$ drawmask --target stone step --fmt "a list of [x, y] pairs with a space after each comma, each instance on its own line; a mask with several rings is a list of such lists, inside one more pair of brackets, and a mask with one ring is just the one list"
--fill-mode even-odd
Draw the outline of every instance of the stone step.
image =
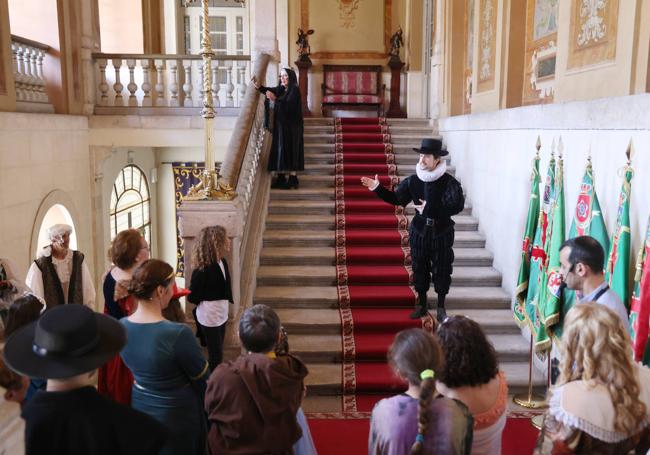
[[[305, 308], [309, 309], [326, 308], [339, 308], [337, 290], [335, 286], [307, 286], [303, 285], [297, 286], [267, 286], [257, 285], [254, 296], [254, 303], [266, 304], [275, 308]], [[456, 286], [453, 282], [446, 300], [446, 307], [451, 311], [456, 310], [461, 311], [477, 309], [483, 310], [488, 309], [510, 309], [510, 297], [501, 287], [488, 287]], [[435, 292], [430, 291], [427, 298], [433, 305], [436, 301]]]
[[[401, 119], [391, 118], [387, 118], [386, 123], [390, 126], [401, 126], [405, 125], [416, 126], [430, 126], [430, 120], [425, 118], [411, 118]], [[328, 125], [334, 125], [335, 119], [331, 117], [308, 117], [304, 119], [305, 129], [309, 128], [313, 126]]]
[[[270, 197], [271, 201], [331, 201], [335, 201], [335, 192], [333, 187], [329, 188], [307, 187], [302, 186], [303, 179], [307, 179], [309, 176], [300, 177], [301, 188], [289, 190], [272, 189], [270, 192]], [[462, 213], [462, 214], [467, 215], [471, 214], [471, 207], [466, 205]]]
[[[388, 131], [390, 134], [407, 135], [411, 135], [415, 137], [430, 137], [433, 132], [432, 126], [424, 125], [421, 126], [408, 124], [388, 125]], [[336, 127], [332, 124], [330, 125], [314, 125], [306, 126], [304, 130], [305, 134], [313, 135], [328, 134], [332, 135], [336, 133]]]
[[[288, 336], [290, 352], [298, 357], [306, 363], [337, 363], [342, 362], [342, 342], [340, 334], [296, 334]], [[493, 345], [497, 353], [498, 358], [500, 362], [527, 362], [529, 355], [529, 346], [520, 334], [493, 334], [487, 334], [489, 340]]]
[[[337, 282], [335, 266], [273, 266], [261, 265], [257, 273], [257, 286], [289, 286], [293, 285], [308, 286], [336, 286]], [[495, 269], [491, 267], [472, 267], [454, 266], [452, 276], [452, 286], [456, 287], [469, 286], [501, 286], [501, 274]]]
[[[324, 143], [313, 143], [305, 144], [305, 154], [322, 153], [334, 153], [336, 149], [334, 142]], [[413, 154], [417, 156], [418, 154], [413, 151], [413, 147], [417, 147], [421, 144], [415, 137], [411, 143], [401, 144], [400, 143], [392, 144], [392, 150], [394, 154], [404, 154], [408, 153]], [[414, 146], [413, 144], [417, 142]], [[447, 160], [449, 156], [448, 154]]]
[[[277, 201], [271, 200], [269, 203], [269, 214], [274, 216], [273, 220], [280, 222], [284, 217], [285, 225], [289, 223], [292, 227], [298, 219], [294, 218], [290, 218], [290, 216], [304, 216], [305, 218], [298, 221], [303, 221], [311, 226], [324, 225], [323, 229], [334, 229], [334, 215], [336, 211], [334, 201], [315, 201], [283, 200]], [[470, 215], [456, 215], [453, 219], [460, 225], [456, 226], [456, 231], [469, 231], [478, 229], [478, 220]], [[406, 215], [410, 222], [415, 214], [415, 210], [412, 203], [406, 206]], [[279, 225], [275, 225], [273, 229], [284, 229]]]
[[[331, 165], [322, 165], [307, 164], [304, 171], [298, 174], [300, 189], [308, 188], [313, 189], [313, 188], [322, 189], [335, 187], [334, 167]], [[408, 166], [399, 166], [397, 176], [401, 179], [405, 178], [412, 174], [413, 167]], [[455, 175], [455, 166], [448, 166], [447, 171], [450, 175]], [[315, 166], [328, 166], [327, 169], [321, 168], [319, 169]], [[289, 191], [296, 191], [294, 188]], [[368, 177], [373, 177], [372, 175], [368, 175]], [[288, 190], [280, 190], [284, 192]]]
[[[269, 209], [266, 224], [266, 229], [278, 229], [282, 230], [293, 229], [306, 229], [335, 230], [334, 205], [332, 202], [309, 201], [272, 201], [269, 205]], [[455, 228], [456, 232], [461, 231], [472, 231], [478, 229], [478, 220], [470, 215], [457, 215], [452, 218], [456, 223]], [[414, 215], [407, 215], [410, 223]], [[324, 216], [323, 213], [330, 213]]]
[[[327, 164], [334, 165], [336, 162], [336, 158], [333, 146], [332, 149], [327, 151], [317, 150], [310, 150], [306, 147], [305, 154], [305, 164]], [[396, 163], [403, 166], [408, 165], [408, 166], [415, 165], [419, 159], [419, 154], [413, 151], [411, 147], [406, 147], [403, 149], [399, 150], [394, 154]], [[448, 155], [445, 159], [449, 164], [450, 158]]]
[[[306, 381], [308, 392], [308, 396], [319, 395], [340, 395], [342, 391], [341, 386], [342, 368], [341, 364], [335, 363], [328, 364], [322, 363], [307, 363], [307, 367], [309, 371]], [[515, 394], [527, 392], [528, 388], [528, 365], [527, 361], [510, 361], [500, 360], [499, 367], [505, 374], [509, 389], [509, 394]], [[540, 372], [533, 371], [533, 383], [535, 387], [541, 388], [545, 385], [546, 380]]]
[[[319, 176], [323, 177], [330, 176], [333, 178], [336, 170], [334, 165], [323, 163], [305, 163], [304, 170], [299, 173], [300, 186], [303, 186], [303, 177], [308, 176]], [[397, 171], [397, 176], [400, 178], [405, 178], [414, 173], [414, 167], [409, 164], [400, 166], [398, 162]], [[452, 165], [447, 166], [447, 170], [451, 175], [455, 175], [455, 166]], [[332, 185], [335, 183], [332, 179]]]
[[[318, 205], [311, 206], [302, 201], [295, 203], [295, 207], [291, 207], [291, 201], [280, 201], [284, 204], [276, 205], [274, 201], [272, 208], [269, 203], [269, 215], [266, 220], [266, 225], [267, 229], [305, 229], [334, 230], [335, 226], [334, 219], [334, 208], [325, 207], [317, 210]], [[478, 229], [478, 220], [470, 215], [457, 215], [452, 218], [456, 222], [455, 231], [474, 231]], [[409, 224], [413, 220], [413, 215], [408, 215]], [[327, 213], [327, 215], [316, 215], [311, 213]], [[298, 215], [303, 212], [306, 215]]]
[[[276, 311], [284, 327], [290, 335], [297, 334], [306, 335], [313, 334], [317, 335], [324, 334], [341, 334], [341, 320], [339, 310], [332, 308], [278, 308]], [[513, 322], [513, 312], [509, 309], [463, 309], [450, 309], [447, 315], [464, 315], [479, 323], [485, 332], [491, 334], [520, 334], [520, 330]]]
[[[334, 248], [328, 247], [267, 247], [262, 249], [260, 259], [260, 265], [335, 265], [335, 252]], [[493, 261], [493, 257], [487, 250], [480, 248], [462, 248], [454, 247], [454, 253], [455, 257], [454, 262], [454, 266], [491, 266]]]
[[[421, 144], [421, 140], [425, 138], [440, 138], [429, 131], [429, 134], [425, 135], [397, 134], [390, 133], [390, 142], [394, 145], [409, 145], [413, 147], [417, 147]], [[313, 144], [332, 144], [336, 142], [336, 138], [335, 134], [308, 134], [306, 131], [303, 136], [305, 146]]]
[[[310, 231], [278, 230], [267, 230], [264, 235], [263, 242], [264, 247], [270, 247], [274, 246], [281, 247], [294, 247], [305, 246], [312, 247], [335, 246], [334, 230]], [[482, 234], [476, 231], [457, 231], [455, 235], [454, 248], [484, 248], [485, 244], [485, 239]]]

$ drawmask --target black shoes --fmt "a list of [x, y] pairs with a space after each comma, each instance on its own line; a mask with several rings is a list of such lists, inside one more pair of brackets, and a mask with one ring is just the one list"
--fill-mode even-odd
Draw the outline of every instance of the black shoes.
[[424, 307], [418, 304], [416, 304], [414, 311], [410, 314], [410, 318], [413, 319], [418, 319], [423, 317], [427, 315], [428, 314], [428, 310]]
[[427, 305], [427, 298], [426, 293], [420, 293], [419, 291], [417, 300], [414, 311], [411, 313], [410, 318], [413, 319], [417, 319], [425, 316], [428, 314]]
[[271, 184], [271, 188], [274, 189], [286, 189], [287, 187], [287, 182], [286, 178], [284, 174], [278, 174], [276, 180]]
[[[425, 293], [418, 293], [418, 296], [414, 311], [411, 313], [410, 318], [413, 319], [417, 319], [426, 316], [428, 313], [428, 309], [434, 309], [433, 305], [428, 304], [427, 297]], [[442, 323], [447, 317], [446, 310], [444, 306], [445, 295], [438, 295], [438, 302], [436, 306], [436, 318], [438, 323]]]
[[440, 323], [444, 322], [447, 317], [446, 311], [444, 307], [438, 307], [436, 313], [437, 313], [436, 316], [437, 322]]
[[288, 180], [286, 179], [285, 174], [278, 174], [276, 179], [271, 185], [271, 189], [293, 189], [291, 188], [297, 189], [299, 186], [299, 182], [297, 176], [293, 175], [289, 176]]

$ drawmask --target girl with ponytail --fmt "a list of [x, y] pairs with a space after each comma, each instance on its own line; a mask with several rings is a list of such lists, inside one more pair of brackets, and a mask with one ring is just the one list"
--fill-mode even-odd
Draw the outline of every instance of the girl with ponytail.
[[437, 340], [432, 334], [420, 329], [408, 329], [398, 333], [388, 352], [388, 360], [395, 373], [409, 385], [405, 393], [381, 400], [374, 407], [371, 420], [369, 440], [369, 455], [446, 454], [452, 455], [470, 454], [472, 441], [472, 429], [473, 421], [468, 409], [461, 402], [438, 395], [436, 391], [436, 377], [442, 373], [444, 356]]

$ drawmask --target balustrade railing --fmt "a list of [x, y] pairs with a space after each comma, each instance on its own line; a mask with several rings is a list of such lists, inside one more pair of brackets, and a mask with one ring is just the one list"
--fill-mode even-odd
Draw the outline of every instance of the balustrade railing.
[[50, 48], [49, 46], [38, 42], [17, 36], [11, 34], [12, 60], [17, 104], [16, 109], [20, 111], [35, 112], [53, 112], [54, 110], [49, 100], [46, 90], [46, 83], [43, 70], [43, 62], [46, 55]]
[[[95, 114], [115, 114], [143, 112], [149, 111], [159, 113], [183, 113], [184, 108], [198, 108], [202, 107], [203, 91], [203, 63], [200, 55], [126, 54], [112, 54], [94, 53], [93, 57], [96, 68], [97, 101]], [[241, 106], [250, 76], [250, 55], [216, 55], [212, 61], [212, 91], [215, 108], [237, 108]]]

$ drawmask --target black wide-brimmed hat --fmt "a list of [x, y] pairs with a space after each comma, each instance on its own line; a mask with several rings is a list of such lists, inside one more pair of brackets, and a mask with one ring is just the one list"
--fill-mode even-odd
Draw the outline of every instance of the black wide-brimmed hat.
[[97, 369], [117, 354], [126, 345], [126, 333], [124, 327], [114, 318], [97, 313], [80, 304], [68, 304], [55, 307], [47, 311], [36, 321], [16, 331], [7, 339], [4, 351], [4, 360], [10, 368], [20, 374], [30, 377], [46, 379], [64, 379]]
[[448, 155], [448, 151], [442, 147], [442, 142], [440, 139], [432, 138], [426, 138], [422, 139], [420, 148], [413, 148], [413, 151], [423, 154], [430, 154], [439, 157]]

